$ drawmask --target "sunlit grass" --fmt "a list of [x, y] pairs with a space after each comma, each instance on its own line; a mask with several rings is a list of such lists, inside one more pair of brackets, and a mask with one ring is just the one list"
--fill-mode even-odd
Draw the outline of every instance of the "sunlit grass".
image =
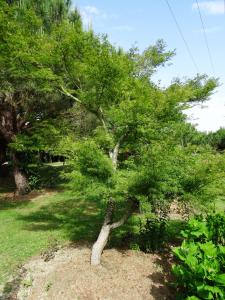
[[18, 265], [24, 262], [29, 258], [38, 254], [49, 246], [49, 241], [55, 239], [61, 243], [68, 241], [77, 241], [84, 240], [91, 241], [95, 239], [100, 222], [99, 211], [94, 203], [88, 203], [84, 201], [80, 201], [74, 197], [71, 193], [62, 192], [51, 195], [45, 195], [32, 200], [23, 202], [1, 201], [0, 212], [0, 283], [5, 281], [8, 276], [15, 270]]

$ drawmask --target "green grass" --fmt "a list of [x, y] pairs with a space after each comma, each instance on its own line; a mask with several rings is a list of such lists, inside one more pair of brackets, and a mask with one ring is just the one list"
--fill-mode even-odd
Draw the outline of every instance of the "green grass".
[[20, 264], [24, 262], [29, 258], [37, 254], [48, 247], [51, 240], [55, 239], [62, 243], [68, 241], [79, 241], [83, 240], [92, 242], [95, 239], [101, 223], [102, 219], [99, 208], [95, 203], [89, 203], [76, 199], [72, 193], [61, 192], [54, 195], [39, 197], [30, 201], [19, 202], [5, 201], [0, 201], [0, 283], [5, 282], [7, 278], [16, 268]]

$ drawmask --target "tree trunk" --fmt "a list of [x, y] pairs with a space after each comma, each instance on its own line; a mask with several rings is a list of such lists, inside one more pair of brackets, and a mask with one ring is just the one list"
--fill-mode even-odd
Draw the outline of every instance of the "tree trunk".
[[[100, 264], [101, 260], [101, 256], [104, 249], [108, 241], [110, 233], [111, 230], [123, 225], [135, 209], [135, 204], [133, 201], [129, 201], [129, 204], [126, 211], [125, 212], [123, 217], [117, 222], [113, 222], [113, 215], [115, 206], [115, 202], [111, 197], [107, 205], [106, 212], [103, 224], [98, 237], [92, 248], [91, 257], [91, 265], [95, 266]], [[109, 152], [109, 157], [111, 158], [114, 169], [116, 172], [117, 167], [119, 150], [120, 144], [123, 139], [125, 136], [125, 134], [120, 137], [120, 138], [112, 151]], [[107, 132], [107, 129], [105, 125], [104, 119], [102, 118], [103, 127], [104, 127]]]
[[113, 216], [113, 215], [115, 204], [114, 200], [111, 198], [110, 197], [108, 204], [107, 202], [106, 212], [103, 224], [100, 232], [96, 242], [94, 244], [92, 248], [91, 259], [91, 265], [98, 265], [100, 264], [101, 256], [102, 253], [105, 246], [106, 246], [109, 236], [110, 233]]
[[101, 260], [101, 256], [104, 249], [108, 241], [110, 233], [111, 230], [119, 227], [124, 224], [137, 207], [137, 203], [135, 201], [129, 200], [128, 206], [122, 218], [117, 222], [112, 223], [113, 219], [113, 215], [115, 206], [114, 200], [111, 198], [108, 203], [107, 205], [106, 212], [103, 225], [102, 226], [101, 230], [97, 239], [92, 248], [91, 257], [91, 265], [95, 266], [100, 264]]
[[[0, 144], [0, 165], [1, 165], [6, 162], [6, 148], [2, 145]], [[1, 143], [1, 140], [0, 142]]]
[[17, 190], [16, 193], [19, 195], [24, 195], [29, 193], [30, 191], [30, 189], [28, 181], [25, 174], [23, 172], [20, 168], [19, 164], [19, 160], [17, 154], [13, 154], [13, 162], [14, 164], [13, 169], [13, 173], [16, 186]]
[[101, 257], [103, 250], [106, 245], [108, 241], [109, 236], [111, 228], [110, 225], [104, 225], [103, 223], [103, 225], [100, 232], [97, 240], [94, 244], [92, 248], [91, 259], [91, 265], [96, 266], [94, 265], [99, 265], [101, 261]]
[[6, 151], [7, 145], [4, 139], [0, 137], [0, 177], [6, 177], [8, 175], [9, 171], [8, 165], [6, 163], [7, 158], [6, 155]]

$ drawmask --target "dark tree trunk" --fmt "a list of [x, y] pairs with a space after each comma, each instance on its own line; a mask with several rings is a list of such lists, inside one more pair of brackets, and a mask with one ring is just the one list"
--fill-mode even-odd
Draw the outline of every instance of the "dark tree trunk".
[[0, 140], [0, 163], [1, 165], [6, 162], [6, 149], [5, 144], [4, 146]]
[[6, 163], [7, 158], [6, 155], [6, 151], [7, 147], [6, 143], [3, 138], [0, 137], [0, 177], [5, 177], [7, 176], [9, 172], [8, 171], [8, 165]]
[[16, 193], [19, 195], [24, 195], [29, 193], [30, 191], [30, 189], [28, 181], [26, 176], [23, 171], [22, 171], [20, 167], [19, 158], [18, 154], [14, 153], [12, 157], [13, 161], [13, 173], [16, 186], [17, 190]]
[[[16, 110], [15, 106], [11, 105], [9, 101], [3, 101], [0, 106], [0, 134], [1, 140], [5, 141], [6, 146], [13, 141], [17, 134], [22, 132], [26, 125], [25, 120], [22, 120]], [[13, 170], [13, 174], [17, 190], [17, 194], [27, 194], [30, 190], [30, 188], [26, 176], [23, 172], [21, 167], [19, 154], [15, 152], [12, 154]]]

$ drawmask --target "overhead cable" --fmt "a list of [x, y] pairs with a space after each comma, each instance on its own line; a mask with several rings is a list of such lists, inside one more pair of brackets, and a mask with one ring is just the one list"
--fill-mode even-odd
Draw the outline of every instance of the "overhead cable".
[[190, 58], [197, 72], [198, 74], [199, 72], [199, 70], [194, 58], [191, 51], [189, 46], [185, 38], [181, 28], [176, 17], [174, 12], [168, 0], [165, 0], [166, 3], [168, 7], [172, 17], [177, 27], [179, 33], [184, 43]]
[[212, 57], [208, 41], [206, 33], [206, 29], [201, 12], [198, 0], [195, 0], [196, 2], [197, 7], [198, 11], [202, 26], [202, 29], [203, 33], [206, 46], [208, 54], [211, 67], [214, 74], [215, 74], [215, 71]]

